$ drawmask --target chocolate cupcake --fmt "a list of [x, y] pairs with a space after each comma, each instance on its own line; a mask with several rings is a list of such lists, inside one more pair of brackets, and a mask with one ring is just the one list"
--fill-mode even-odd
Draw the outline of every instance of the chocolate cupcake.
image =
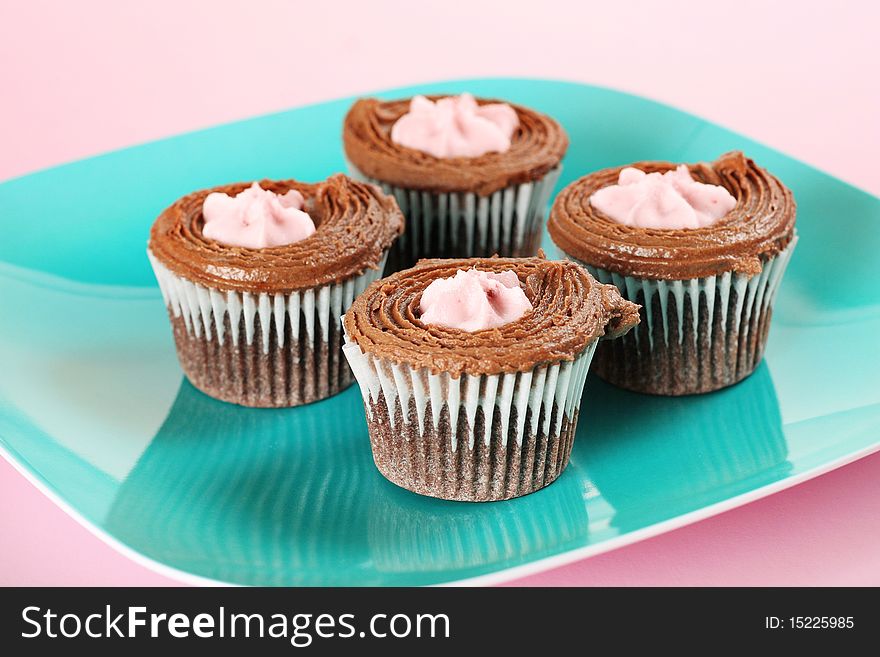
[[598, 339], [621, 336], [638, 322], [638, 306], [623, 300], [615, 287], [600, 284], [576, 263], [539, 258], [423, 260], [417, 266], [373, 283], [354, 303], [344, 318], [345, 341], [344, 351], [361, 388], [375, 463], [384, 476], [395, 484], [423, 495], [463, 501], [501, 500], [528, 494], [553, 482], [568, 464], [584, 382]]
[[386, 192], [394, 195], [407, 219], [407, 230], [392, 250], [389, 260], [390, 272], [410, 266], [423, 257], [447, 257], [532, 256], [538, 251], [547, 203], [560, 171], [560, 164], [568, 145], [567, 135], [554, 119], [525, 107], [465, 95], [420, 97], [391, 101], [364, 99], [357, 101], [345, 117], [343, 136], [344, 148], [353, 175], [381, 185]]
[[192, 385], [215, 398], [247, 406], [266, 407], [296, 406], [334, 395], [352, 382], [351, 373], [340, 352], [342, 339], [338, 320], [358, 294], [381, 275], [388, 249], [403, 229], [403, 218], [394, 200], [375, 187], [338, 174], [321, 183], [307, 184], [291, 180], [233, 184], [188, 194], [165, 210], [152, 226], [147, 252], [168, 310], [180, 363]]
[[553, 240], [568, 256], [585, 265], [598, 280], [616, 285], [624, 297], [641, 305], [642, 321], [638, 329], [617, 342], [601, 345], [594, 365], [599, 376], [618, 386], [639, 392], [668, 395], [703, 393], [732, 385], [750, 374], [762, 359], [776, 292], [797, 240], [795, 228], [796, 205], [791, 193], [779, 180], [739, 152], [731, 152], [711, 164], [677, 165], [666, 162], [646, 162], [603, 170], [577, 180], [562, 191], [553, 204], [548, 229]]

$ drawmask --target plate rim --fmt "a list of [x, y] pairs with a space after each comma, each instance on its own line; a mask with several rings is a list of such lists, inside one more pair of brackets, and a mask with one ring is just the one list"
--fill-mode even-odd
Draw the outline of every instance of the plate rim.
[[[802, 484], [876, 453], [880, 452], [880, 439], [866, 447], [805, 471], [675, 517], [664, 520], [595, 544], [578, 547], [532, 561], [481, 575], [462, 579], [438, 582], [427, 586], [451, 587], [496, 586], [580, 561], [658, 536], [721, 514]], [[191, 573], [149, 557], [123, 542], [88, 519], [65, 500], [38, 474], [32, 471], [12, 453], [0, 437], [0, 456], [43, 495], [87, 531], [123, 556], [157, 574], [190, 586], [247, 586]], [[306, 586], [288, 585], [292, 588], [310, 588]]]

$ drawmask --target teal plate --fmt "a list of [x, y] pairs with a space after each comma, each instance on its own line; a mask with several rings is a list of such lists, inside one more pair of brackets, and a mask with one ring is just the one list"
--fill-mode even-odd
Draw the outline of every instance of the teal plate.
[[0, 445], [16, 466], [71, 514], [127, 554], [185, 578], [260, 585], [409, 585], [463, 581], [496, 581], [600, 552], [741, 504], [880, 449], [880, 200], [753, 141], [670, 107], [614, 91], [564, 82], [507, 79], [461, 81], [395, 90], [382, 96], [466, 90], [531, 105], [560, 119], [572, 139], [560, 185], [598, 168], [644, 159], [703, 160], [740, 148], [787, 182], [797, 196], [800, 240], [778, 297], [766, 358], [753, 376], [728, 390], [692, 398], [654, 398], [621, 391], [591, 377], [586, 387], [571, 464], [557, 482], [533, 495], [503, 503], [473, 504], [438, 501], [411, 494], [385, 481], [373, 466], [358, 389], [303, 408], [276, 410], [246, 409], [211, 400], [181, 378], [165, 311], [144, 252], [149, 225], [165, 206], [188, 191], [230, 181], [290, 177], [316, 181], [344, 168], [340, 139], [341, 122], [351, 99], [320, 104], [147, 144], [5, 182], [0, 193]]

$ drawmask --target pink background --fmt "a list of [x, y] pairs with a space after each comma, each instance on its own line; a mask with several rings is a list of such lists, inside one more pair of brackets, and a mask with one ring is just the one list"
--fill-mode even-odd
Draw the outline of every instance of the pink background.
[[[342, 3], [155, 0], [140, 4], [79, 0], [75, 3], [50, 2], [2, 3], [0, 12], [0, 179], [135, 143], [320, 100], [422, 81], [459, 77], [504, 75], [564, 78], [614, 87], [668, 102], [756, 138], [876, 194], [880, 193], [880, 170], [872, 161], [880, 146], [880, 87], [876, 73], [876, 26], [880, 17], [877, 3], [739, 2], [731, 7], [709, 2], [539, 2], [523, 16], [513, 2], [468, 2], [464, 11], [449, 3], [379, 1]], [[620, 550], [518, 581], [523, 584], [643, 584], [666, 585], [739, 584], [880, 584], [880, 455], [875, 455], [772, 497]], [[171, 581], [131, 562], [89, 534], [2, 461], [0, 473], [0, 584], [165, 584]]]

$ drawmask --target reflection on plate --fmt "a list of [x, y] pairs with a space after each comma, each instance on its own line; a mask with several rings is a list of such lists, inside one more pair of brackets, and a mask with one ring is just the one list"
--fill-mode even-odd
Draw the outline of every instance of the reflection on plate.
[[455, 571], [494, 564], [532, 554], [547, 554], [559, 545], [575, 545], [585, 542], [589, 526], [581, 477], [563, 473], [552, 485], [528, 496], [529, 503], [522, 503], [523, 498], [493, 503], [436, 502], [430, 498], [420, 497], [386, 482], [383, 492], [370, 507], [368, 529], [370, 553], [377, 570], [386, 573], [406, 573]]
[[[785, 477], [791, 469], [776, 393], [767, 365], [762, 362], [754, 373], [744, 381], [720, 391], [691, 397], [663, 397], [644, 395], [617, 389], [597, 379], [592, 382], [589, 403], [628, 409], [618, 414], [597, 413], [592, 423], [578, 437], [580, 461], [599, 494], [614, 511], [611, 524], [622, 532], [637, 527], [649, 517], [666, 513], [667, 509], [699, 508], [707, 503], [706, 495], [737, 494], [744, 484], [759, 485]], [[619, 467], [620, 452], [630, 455], [624, 468]]]
[[349, 394], [355, 404], [349, 413], [334, 412], [321, 402], [296, 409], [256, 409], [236, 406], [212, 399], [184, 380], [166, 421], [118, 491], [107, 519], [108, 530], [130, 545], [141, 546], [150, 557], [164, 562], [175, 560], [180, 568], [214, 579], [239, 582], [241, 567], [246, 564], [256, 585], [321, 583], [310, 575], [317, 569], [334, 567], [341, 573], [357, 568], [360, 555], [348, 545], [365, 534], [367, 513], [381, 478], [373, 469], [369, 449], [362, 439], [366, 421], [358, 417], [360, 396]]
[[588, 528], [581, 477], [564, 475], [554, 485], [519, 502], [471, 504], [438, 501], [405, 491], [384, 480], [372, 464], [359, 392], [343, 392], [347, 413], [321, 402], [294, 409], [258, 409], [239, 407], [214, 400], [184, 381], [164, 424], [118, 490], [106, 520], [107, 529], [125, 543], [139, 548], [149, 557], [213, 579], [266, 585], [285, 584], [352, 583], [366, 560], [373, 559], [376, 572], [422, 576], [438, 572], [470, 572], [475, 568], [519, 559], [530, 554], [550, 554], [561, 546], [582, 544]]

